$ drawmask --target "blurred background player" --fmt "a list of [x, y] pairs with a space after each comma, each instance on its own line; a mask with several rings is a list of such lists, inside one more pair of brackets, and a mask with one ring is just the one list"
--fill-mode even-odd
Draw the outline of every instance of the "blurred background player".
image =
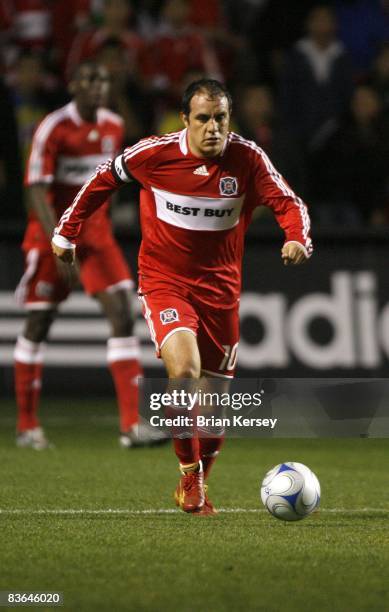
[[25, 306], [28, 312], [23, 333], [17, 340], [14, 354], [15, 362], [15, 388], [18, 411], [16, 443], [20, 447], [47, 448], [48, 442], [38, 420], [37, 413], [40, 396], [43, 359], [42, 343], [46, 340], [59, 303], [66, 299], [79, 277], [86, 292], [97, 299], [110, 324], [111, 334], [107, 346], [107, 360], [115, 386], [120, 416], [120, 446], [127, 447], [160, 443], [163, 437], [138, 419], [138, 378], [142, 373], [139, 357], [138, 341], [133, 335], [134, 318], [131, 309], [131, 290], [134, 284], [126, 262], [113, 236], [107, 201], [92, 219], [86, 222], [78, 241], [78, 263], [72, 270], [52, 256], [49, 239], [58, 220], [69, 201], [73, 199], [86, 179], [93, 173], [96, 166], [121, 149], [123, 138], [123, 120], [104, 106], [109, 90], [109, 75], [105, 68], [93, 62], [84, 62], [79, 66], [68, 87], [74, 98], [69, 104], [46, 116], [36, 130], [27, 166], [25, 182], [27, 187], [29, 204], [29, 219], [22, 246], [26, 262], [25, 272], [16, 291], [17, 300]]

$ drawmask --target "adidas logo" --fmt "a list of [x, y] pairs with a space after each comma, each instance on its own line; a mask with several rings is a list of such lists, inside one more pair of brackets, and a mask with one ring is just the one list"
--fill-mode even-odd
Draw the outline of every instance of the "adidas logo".
[[209, 176], [209, 173], [205, 165], [203, 165], [194, 170], [193, 174], [203, 176]]

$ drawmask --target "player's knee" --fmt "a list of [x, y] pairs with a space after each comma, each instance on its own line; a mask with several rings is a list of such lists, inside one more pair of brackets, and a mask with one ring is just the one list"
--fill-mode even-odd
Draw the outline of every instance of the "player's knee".
[[170, 367], [169, 372], [169, 378], [190, 379], [196, 379], [200, 378], [201, 371], [199, 366], [198, 366], [193, 362], [188, 361], [188, 362], [177, 363]]
[[112, 335], [116, 337], [125, 337], [133, 334], [134, 322], [134, 317], [132, 312], [130, 298], [125, 292], [116, 292], [118, 293], [108, 296], [105, 293], [97, 296], [101, 303], [108, 319], [112, 330]]
[[111, 318], [110, 321], [113, 336], [118, 337], [125, 337], [133, 335], [134, 323], [133, 319], [127, 313], [123, 313], [123, 316], [119, 316]]
[[111, 325], [114, 336], [119, 337], [124, 337], [132, 335], [134, 326], [134, 320], [131, 312], [127, 306], [123, 304], [119, 304], [110, 314], [108, 317]]
[[47, 336], [56, 313], [55, 309], [50, 309], [46, 310], [29, 312], [26, 322], [24, 334], [25, 337], [32, 342], [38, 343], [44, 341]]

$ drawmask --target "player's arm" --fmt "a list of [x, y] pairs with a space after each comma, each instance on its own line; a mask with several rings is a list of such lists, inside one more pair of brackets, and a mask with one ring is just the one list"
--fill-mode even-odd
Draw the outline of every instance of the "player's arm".
[[[59, 142], [57, 126], [52, 127], [53, 115], [48, 115], [38, 127], [33, 137], [31, 149], [26, 169], [25, 180], [27, 199], [27, 208], [33, 212], [50, 241], [57, 221], [54, 210], [49, 202], [49, 191], [53, 182], [59, 149]], [[77, 282], [77, 268], [70, 269], [59, 260], [56, 260], [57, 270], [64, 281], [71, 286]]]
[[48, 238], [51, 239], [56, 224], [56, 220], [54, 212], [48, 201], [49, 186], [45, 184], [34, 184], [27, 187], [27, 202], [29, 209], [33, 211], [41, 224]]
[[72, 261], [74, 257], [74, 241], [80, 232], [83, 222], [107, 200], [121, 185], [135, 180], [143, 185], [147, 184], [149, 175], [148, 164], [149, 159], [153, 156], [154, 146], [158, 139], [157, 137], [151, 137], [140, 141], [117, 156], [114, 160], [110, 160], [99, 166], [94, 174], [81, 189], [71, 205], [63, 214], [54, 232], [52, 243], [53, 252], [64, 261]]
[[276, 170], [266, 155], [262, 152], [255, 152], [255, 178], [256, 192], [261, 204], [271, 208], [279, 225], [283, 229], [285, 236], [285, 241], [281, 251], [281, 256], [285, 265], [298, 265], [305, 262], [311, 255], [313, 251], [312, 241], [310, 235], [310, 218], [306, 204], [293, 191], [284, 179]]
[[49, 239], [51, 239], [52, 233], [56, 223], [55, 213], [48, 200], [49, 190], [53, 183], [59, 150], [58, 125], [52, 127], [53, 121], [53, 115], [48, 115], [39, 125], [36, 130], [33, 137], [24, 180], [27, 196], [27, 205], [28, 209], [34, 212]]
[[63, 214], [54, 230], [54, 234], [52, 240], [52, 247], [53, 253], [63, 261], [69, 263], [73, 263], [75, 256], [75, 248], [74, 241], [79, 234], [82, 227], [83, 222], [95, 212], [121, 185], [132, 180], [132, 178], [126, 166], [124, 159], [124, 155], [120, 155], [113, 160], [109, 160], [97, 168], [96, 171], [80, 190], [69, 208]]
[[[49, 186], [45, 184], [34, 184], [27, 187], [27, 202], [29, 209], [33, 211], [43, 228], [45, 233], [50, 241], [56, 224], [56, 219], [54, 211], [50, 205], [48, 199]], [[72, 286], [77, 282], [78, 276], [78, 270], [77, 268], [70, 270], [61, 261], [57, 260], [57, 270], [59, 274], [66, 283]], [[74, 264], [74, 258], [70, 261]]]

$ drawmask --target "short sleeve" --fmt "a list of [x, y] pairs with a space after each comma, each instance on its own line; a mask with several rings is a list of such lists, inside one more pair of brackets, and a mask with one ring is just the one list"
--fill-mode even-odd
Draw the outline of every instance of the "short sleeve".
[[41, 123], [38, 127], [34, 135], [32, 142], [31, 149], [26, 169], [25, 182], [26, 186], [40, 183], [44, 183], [48, 184], [53, 183], [57, 161], [59, 136], [57, 124], [53, 125], [53, 120], [49, 115]]

